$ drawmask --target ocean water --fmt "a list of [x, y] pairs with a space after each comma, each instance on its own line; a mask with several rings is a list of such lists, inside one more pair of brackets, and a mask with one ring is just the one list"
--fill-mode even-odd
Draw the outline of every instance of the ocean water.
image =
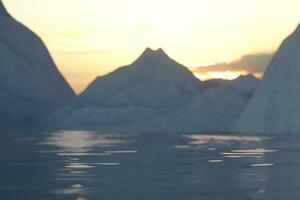
[[210, 135], [202, 134], [184, 135], [186, 134], [166, 135], [162, 134], [130, 135], [107, 134], [103, 133], [78, 131], [62, 131], [53, 133], [0, 133], [0, 200], [42, 200], [46, 199], [61, 200], [175, 200], [261, 200], [277, 200], [300, 199], [300, 137], [296, 135], [268, 136]]

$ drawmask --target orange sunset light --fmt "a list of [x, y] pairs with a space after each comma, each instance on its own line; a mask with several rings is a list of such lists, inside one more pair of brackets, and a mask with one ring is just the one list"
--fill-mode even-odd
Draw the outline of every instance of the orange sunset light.
[[[2, 0], [9, 12], [19, 21], [27, 26], [41, 37], [46, 44], [59, 69], [77, 92], [80, 93], [95, 77], [106, 74], [120, 67], [131, 63], [147, 47], [164, 49], [172, 58], [186, 66], [190, 63], [209, 63], [220, 62], [220, 55], [222, 62], [229, 63], [245, 55], [260, 52], [274, 52], [280, 43], [299, 23], [300, 15], [299, 10], [300, 0], [291, 0], [287, 2], [283, 0], [253, 0], [249, 1], [233, 0], [222, 1], [218, 0], [191, 0], [187, 1], [159, 0], [148, 1], [144, 0], [28, 0]], [[230, 71], [230, 69], [220, 72], [211, 71], [207, 73], [195, 74], [203, 79], [212, 78], [220, 78], [231, 79], [251, 71], [244, 68], [238, 68], [242, 71]]]
[[215, 79], [220, 79], [231, 80], [235, 79], [241, 75], [246, 75], [249, 73], [246, 71], [226, 71], [222, 72], [214, 71], [208, 71], [210, 72], [202, 73], [194, 73], [195, 76], [201, 80], [206, 81], [204, 80]]

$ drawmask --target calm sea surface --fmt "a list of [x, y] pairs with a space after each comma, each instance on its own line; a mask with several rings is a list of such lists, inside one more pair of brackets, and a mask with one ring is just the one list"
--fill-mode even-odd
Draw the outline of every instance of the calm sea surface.
[[300, 199], [300, 136], [266, 136], [260, 137], [231, 135], [233, 136], [196, 134], [192, 135], [164, 135], [160, 134], [130, 135], [103, 134], [95, 132], [62, 131], [53, 133], [11, 134], [5, 132], [0, 134], [0, 200], [42, 200], [46, 199], [61, 200], [199, 200], [290, 200]]

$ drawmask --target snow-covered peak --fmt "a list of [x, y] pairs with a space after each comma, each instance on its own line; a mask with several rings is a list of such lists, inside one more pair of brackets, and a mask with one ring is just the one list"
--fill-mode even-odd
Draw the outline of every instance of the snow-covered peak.
[[162, 56], [169, 57], [164, 51], [162, 48], [160, 48], [156, 50], [154, 50], [150, 48], [146, 48], [146, 49], [142, 54], [142, 56], [149, 57], [158, 56]]
[[161, 49], [154, 50], [147, 48], [131, 65], [127, 66], [131, 72], [131, 76], [139, 77], [139, 79], [150, 80], [153, 84], [157, 84], [157, 82], [174, 85], [182, 84], [187, 81], [191, 83], [192, 82], [197, 84], [200, 82], [186, 67], [179, 63], [174, 60], [170, 57]]
[[172, 105], [184, 102], [192, 96], [198, 94], [203, 88], [201, 82], [185, 67], [172, 59], [160, 49], [155, 51], [147, 48], [138, 59], [128, 66], [122, 67], [107, 76], [97, 78], [85, 91], [81, 96], [91, 99], [112, 104], [135, 104], [151, 106]]
[[152, 48], [147, 48], [138, 58], [133, 64], [140, 65], [143, 67], [153, 67], [158, 66], [159, 62], [161, 64], [166, 64], [166, 62], [174, 62], [161, 48], [156, 50], [150, 49]]

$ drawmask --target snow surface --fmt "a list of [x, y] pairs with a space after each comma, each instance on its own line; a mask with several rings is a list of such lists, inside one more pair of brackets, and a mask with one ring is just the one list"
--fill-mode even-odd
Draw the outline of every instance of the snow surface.
[[232, 130], [236, 132], [255, 133], [300, 133], [300, 125], [299, 121], [300, 117], [300, 92], [299, 94], [300, 86], [300, 25], [288, 38], [284, 40], [267, 69], [264, 77], [249, 104], [235, 125]]
[[186, 68], [173, 60], [161, 49], [155, 51], [147, 48], [146, 51], [134, 62], [131, 65], [123, 67], [106, 76], [98, 77], [76, 100], [57, 112], [43, 123], [53, 128], [60, 129], [98, 130], [108, 132], [137, 132], [141, 133], [160, 132], [180, 133], [187, 132], [212, 131], [228, 131], [230, 123], [237, 118], [249, 99], [247, 95], [233, 85], [238, 84], [240, 80], [231, 83], [214, 85], [214, 84], [201, 82]]
[[32, 125], [35, 122], [53, 111], [75, 96], [73, 91], [57, 69], [47, 49], [41, 39], [26, 27], [18, 22], [9, 15], [0, 0], [0, 89], [0, 128], [13, 128]]

